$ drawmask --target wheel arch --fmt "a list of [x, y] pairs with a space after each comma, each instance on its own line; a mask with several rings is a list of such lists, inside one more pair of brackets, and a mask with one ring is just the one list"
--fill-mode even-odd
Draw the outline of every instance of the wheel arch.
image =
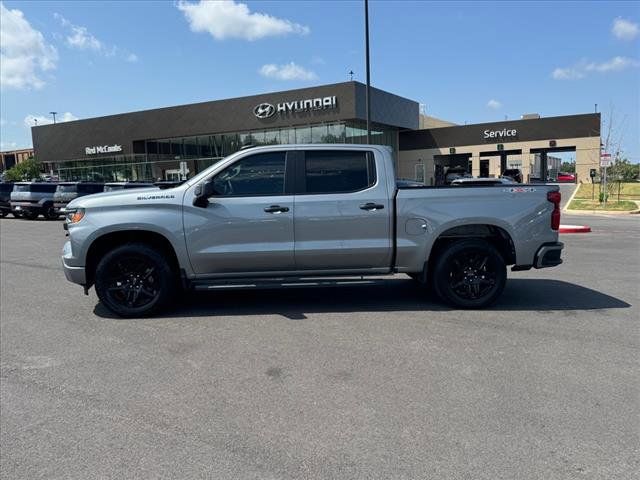
[[504, 228], [495, 224], [481, 223], [470, 223], [472, 224], [459, 225], [448, 228], [443, 231], [439, 234], [434, 242], [430, 251], [428, 260], [429, 270], [432, 270], [434, 261], [442, 250], [452, 243], [459, 240], [474, 238], [482, 239], [493, 245], [504, 258], [505, 264], [511, 265], [516, 263], [516, 250], [512, 235]]
[[173, 271], [178, 275], [179, 269], [179, 263], [176, 251], [168, 238], [160, 233], [149, 230], [121, 230], [105, 233], [95, 238], [92, 242], [87, 250], [85, 260], [86, 286], [87, 288], [93, 285], [97, 266], [101, 258], [109, 251], [124, 244], [131, 243], [143, 244], [148, 245], [157, 250], [165, 255]]

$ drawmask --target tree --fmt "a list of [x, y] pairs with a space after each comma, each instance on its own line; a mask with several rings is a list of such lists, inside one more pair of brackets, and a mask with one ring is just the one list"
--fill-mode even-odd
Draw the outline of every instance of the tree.
[[611, 181], [615, 181], [619, 180], [623, 182], [630, 182], [635, 181], [638, 179], [640, 172], [640, 164], [633, 164], [627, 159], [623, 157], [617, 157], [611, 167], [607, 168], [607, 176]]
[[561, 172], [574, 173], [575, 173], [575, 162], [568, 162], [564, 161], [561, 165], [560, 170]]
[[39, 179], [41, 174], [41, 164], [35, 157], [32, 157], [17, 164], [5, 172], [5, 179], [9, 181], [26, 181], [34, 179]]

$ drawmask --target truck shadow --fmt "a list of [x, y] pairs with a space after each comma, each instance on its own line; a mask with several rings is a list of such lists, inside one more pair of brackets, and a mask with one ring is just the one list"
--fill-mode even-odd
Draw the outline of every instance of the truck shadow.
[[[192, 293], [187, 294], [172, 308], [159, 317], [238, 316], [267, 315], [278, 314], [292, 320], [302, 320], [307, 318], [306, 314], [319, 313], [422, 311], [447, 311], [454, 310], [439, 302], [433, 295], [420, 288], [411, 280], [397, 279], [385, 279], [363, 286], [321, 287], [297, 289], [239, 290]], [[558, 311], [629, 308], [630, 304], [609, 295], [584, 287], [563, 281], [540, 279], [510, 279], [501, 298], [489, 311]], [[102, 318], [118, 318], [109, 312], [102, 304], [98, 303], [93, 311]]]

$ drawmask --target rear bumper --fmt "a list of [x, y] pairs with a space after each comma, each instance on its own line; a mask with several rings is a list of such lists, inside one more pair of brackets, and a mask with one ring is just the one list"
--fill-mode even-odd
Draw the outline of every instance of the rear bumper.
[[11, 201], [11, 207], [12, 211], [36, 211], [40, 212], [43, 209], [42, 206], [37, 203], [27, 202], [21, 202], [19, 201], [15, 202]]
[[545, 243], [539, 248], [535, 256], [534, 262], [534, 266], [536, 269], [552, 267], [562, 264], [561, 253], [565, 245], [561, 242], [555, 242], [551, 243]]

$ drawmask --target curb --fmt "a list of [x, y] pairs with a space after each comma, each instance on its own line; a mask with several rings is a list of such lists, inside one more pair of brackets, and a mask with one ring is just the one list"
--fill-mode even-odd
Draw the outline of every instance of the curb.
[[559, 233], [561, 234], [572, 233], [587, 233], [591, 232], [591, 228], [589, 226], [573, 225], [560, 225], [559, 229]]
[[636, 214], [640, 214], [640, 210], [626, 211], [589, 210], [584, 210], [564, 209], [563, 213], [570, 215], [586, 215], [609, 216], [632, 215]]

